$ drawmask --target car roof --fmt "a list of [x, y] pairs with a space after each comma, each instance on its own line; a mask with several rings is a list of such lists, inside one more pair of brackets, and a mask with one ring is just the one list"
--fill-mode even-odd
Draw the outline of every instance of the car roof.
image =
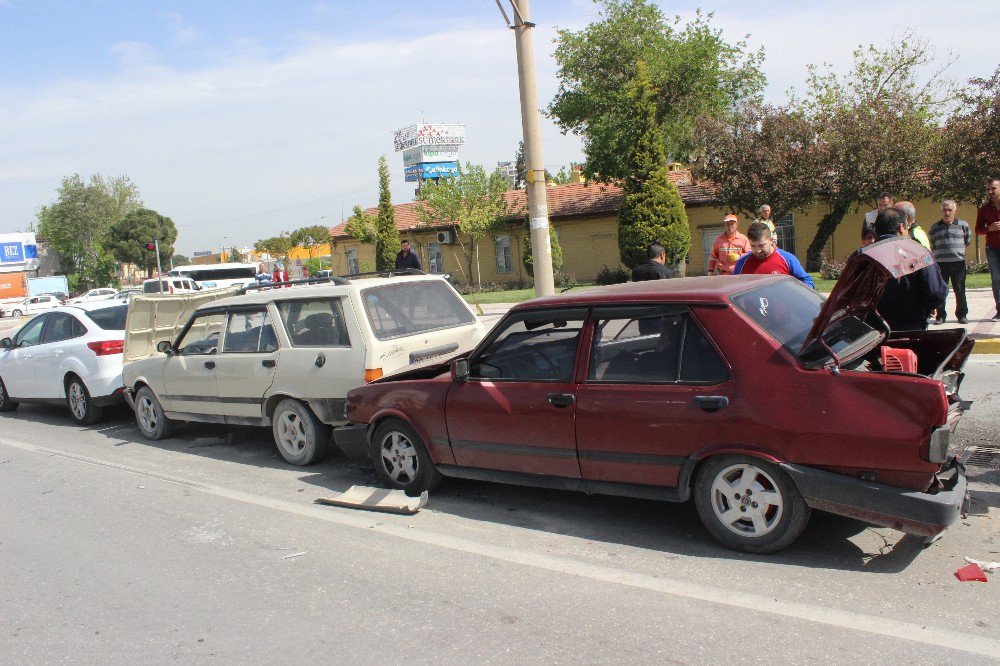
[[447, 283], [444, 277], [439, 275], [426, 274], [409, 276], [379, 277], [345, 278], [350, 280], [349, 284], [320, 283], [294, 285], [288, 288], [272, 287], [265, 290], [250, 290], [244, 294], [211, 301], [197, 308], [198, 311], [219, 309], [235, 305], [247, 305], [264, 304], [274, 301], [295, 300], [305, 298], [340, 296], [374, 287], [387, 286], [417, 282], [435, 281]]
[[785, 279], [796, 279], [786, 275], [727, 275], [723, 276], [706, 276], [633, 282], [582, 289], [574, 289], [550, 296], [539, 297], [516, 305], [512, 310], [574, 306], [588, 306], [597, 304], [644, 303], [656, 302], [671, 303], [677, 302], [715, 304], [722, 305], [727, 303], [732, 294]]

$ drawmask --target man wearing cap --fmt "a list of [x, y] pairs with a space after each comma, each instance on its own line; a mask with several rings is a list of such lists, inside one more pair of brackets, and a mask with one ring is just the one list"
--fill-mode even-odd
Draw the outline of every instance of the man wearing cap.
[[749, 254], [742, 256], [736, 263], [733, 274], [778, 274], [791, 275], [810, 287], [815, 288], [812, 278], [804, 269], [799, 261], [793, 254], [775, 247], [770, 230], [765, 223], [755, 222], [748, 229], [748, 236], [751, 250]]
[[724, 230], [714, 241], [707, 268], [709, 275], [731, 275], [737, 260], [743, 255], [750, 251], [750, 240], [738, 231], [739, 220], [735, 214], [729, 214], [724, 217]]

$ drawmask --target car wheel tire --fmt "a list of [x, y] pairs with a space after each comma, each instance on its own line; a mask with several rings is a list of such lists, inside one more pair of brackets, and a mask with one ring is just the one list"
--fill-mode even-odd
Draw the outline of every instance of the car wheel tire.
[[278, 404], [272, 416], [272, 429], [275, 443], [282, 457], [292, 465], [305, 466], [318, 462], [323, 456], [330, 433], [329, 428], [319, 421], [308, 407], [294, 399], [285, 399]]
[[10, 412], [16, 410], [18, 407], [19, 403], [12, 401], [8, 393], [4, 382], [0, 378], [0, 412]]
[[11, 316], [16, 317], [18, 317], [23, 316], [23, 312], [18, 309], [16, 309], [11, 312]]
[[142, 435], [148, 439], [157, 440], [167, 438], [173, 433], [176, 423], [167, 417], [152, 389], [143, 385], [138, 391], [134, 400], [136, 422]]
[[695, 484], [695, 503], [702, 522], [716, 540], [733, 549], [757, 554], [773, 553], [791, 544], [807, 526], [811, 511], [791, 479], [776, 465], [748, 456], [720, 456], [708, 459], [700, 469]]
[[433, 463], [421, 438], [411, 426], [398, 419], [389, 419], [380, 424], [376, 429], [370, 443], [372, 460], [379, 478], [387, 487], [404, 490], [408, 496], [419, 496], [422, 492], [435, 489], [444, 479]]
[[94, 404], [91, 395], [83, 382], [79, 377], [71, 376], [66, 384], [66, 401], [72, 417], [79, 425], [90, 425], [100, 420], [103, 416], [104, 412], [103, 408]]

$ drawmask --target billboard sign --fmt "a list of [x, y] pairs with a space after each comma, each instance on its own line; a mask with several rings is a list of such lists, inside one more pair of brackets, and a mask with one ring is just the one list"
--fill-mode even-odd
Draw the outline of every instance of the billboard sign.
[[38, 252], [35, 234], [31, 232], [14, 232], [16, 233], [0, 234], [0, 272], [36, 270], [39, 264]]
[[457, 162], [439, 162], [435, 163], [423, 163], [404, 168], [405, 182], [416, 182], [418, 178], [423, 179], [449, 177], [453, 177], [458, 175], [458, 166]]
[[395, 151], [399, 152], [420, 146], [459, 146], [464, 144], [466, 139], [466, 126], [462, 124], [416, 124], [401, 129], [395, 132], [394, 137]]
[[20, 242], [0, 242], [0, 263], [10, 264], [11, 263], [24, 263], [25, 259], [24, 252], [24, 245]]
[[209, 256], [213, 255], [215, 253], [211, 250], [206, 250], [202, 251], [195, 251], [193, 254], [194, 257]]
[[407, 149], [403, 151], [403, 162], [404, 168], [414, 166], [421, 163], [436, 162], [446, 162], [457, 161], [459, 150], [457, 146], [421, 146], [413, 148]]

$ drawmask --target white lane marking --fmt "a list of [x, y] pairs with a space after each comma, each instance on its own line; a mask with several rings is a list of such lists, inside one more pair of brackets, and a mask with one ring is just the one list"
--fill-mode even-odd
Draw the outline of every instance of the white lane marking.
[[305, 505], [147, 471], [134, 467], [50, 449], [21, 441], [4, 439], [0, 443], [19, 449], [63, 458], [176, 484], [211, 495], [360, 529], [514, 564], [707, 602], [818, 623], [825, 625], [992, 657], [1000, 657], [1000, 640], [963, 633], [948, 629], [759, 595], [622, 570], [431, 532], [417, 528], [375, 522], [371, 517], [348, 509], [315, 505]]

